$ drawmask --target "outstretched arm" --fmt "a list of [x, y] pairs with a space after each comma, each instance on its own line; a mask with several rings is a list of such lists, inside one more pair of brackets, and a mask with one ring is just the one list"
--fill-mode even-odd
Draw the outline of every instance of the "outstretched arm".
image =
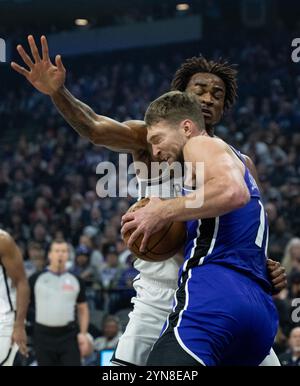
[[61, 86], [56, 92], [51, 95], [51, 99], [58, 110], [67, 122], [76, 130], [78, 134], [88, 139], [96, 145], [101, 145], [115, 151], [125, 151], [132, 152], [148, 149], [146, 139], [147, 131], [145, 123], [142, 121], [135, 120], [122, 123], [104, 116], [98, 115], [88, 106], [76, 98], [67, 90], [65, 86]]
[[116, 151], [123, 151], [134, 152], [148, 149], [146, 138], [147, 133], [144, 121], [130, 121], [122, 123], [101, 115], [96, 114], [90, 107], [77, 99], [68, 91], [64, 85], [66, 76], [66, 70], [62, 62], [61, 56], [57, 55], [55, 59], [55, 66], [50, 60], [47, 40], [45, 36], [41, 37], [42, 55], [41, 57], [34, 39], [31, 35], [28, 38], [32, 57], [29, 56], [21, 45], [16, 46], [21, 57], [28, 68], [27, 69], [14, 62], [11, 63], [12, 68], [23, 76], [39, 91], [51, 97], [54, 104], [66, 121], [82, 136], [89, 139], [92, 143], [104, 146]]

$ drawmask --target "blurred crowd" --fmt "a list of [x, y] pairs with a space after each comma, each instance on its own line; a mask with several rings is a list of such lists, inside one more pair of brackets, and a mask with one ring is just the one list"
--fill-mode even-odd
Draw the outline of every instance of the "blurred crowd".
[[[96, 173], [96, 165], [102, 161], [117, 162], [119, 156], [103, 148], [94, 146], [79, 136], [63, 121], [47, 97], [39, 94], [19, 79], [6, 91], [6, 97], [0, 103], [0, 121], [5, 123], [1, 141], [0, 164], [0, 225], [14, 236], [23, 253], [28, 276], [44, 269], [47, 264], [47, 249], [52, 239], [66, 239], [70, 246], [69, 269], [85, 281], [89, 307], [93, 312], [101, 311], [103, 315], [121, 313], [125, 308], [127, 316], [130, 307], [130, 300], [134, 293], [132, 282], [137, 272], [133, 266], [133, 257], [120, 237], [120, 218], [135, 200], [129, 195], [125, 198], [99, 198], [96, 193], [96, 187], [99, 177]], [[223, 122], [216, 128], [216, 134], [252, 158], [258, 169], [263, 197], [270, 223], [269, 256], [285, 265], [288, 275], [288, 289], [275, 296], [280, 318], [280, 326], [275, 348], [278, 354], [284, 354], [289, 344], [289, 336], [293, 328], [300, 326], [300, 312], [296, 313], [295, 297], [300, 299], [300, 72], [292, 66], [285, 47], [275, 53], [267, 46], [248, 43], [242, 47], [236, 47], [224, 52], [207, 49], [209, 57], [229, 56], [231, 61], [239, 64], [239, 98], [235, 107], [225, 114]], [[141, 52], [129, 53], [126, 61], [108, 58], [107, 63], [96, 56], [94, 60], [76, 61], [66, 65], [68, 70], [68, 86], [71, 92], [94, 108], [96, 112], [123, 121], [129, 119], [142, 119], [149, 101], [168, 90], [172, 74], [184, 58], [199, 52], [194, 46], [184, 48], [173, 46], [163, 54], [142, 57]], [[128, 182], [121, 178], [118, 189], [122, 189]], [[102, 334], [95, 325], [94, 337]], [[117, 335], [123, 329], [118, 327]]]

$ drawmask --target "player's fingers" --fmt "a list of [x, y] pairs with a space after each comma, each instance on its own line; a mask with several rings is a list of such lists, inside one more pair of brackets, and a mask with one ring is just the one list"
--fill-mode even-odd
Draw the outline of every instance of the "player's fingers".
[[19, 350], [23, 356], [27, 356], [28, 354], [28, 349], [26, 344], [27, 343], [23, 341], [21, 342], [20, 342], [18, 346], [19, 346]]
[[135, 214], [133, 213], [128, 213], [124, 215], [123, 215], [121, 219], [121, 225], [125, 224], [126, 222], [131, 221], [135, 219]]
[[34, 64], [31, 59], [22, 46], [23, 45], [18, 45], [17, 48], [17, 50], [19, 54], [23, 60], [26, 65], [31, 69], [33, 68]]
[[45, 36], [43, 35], [40, 40], [41, 40], [42, 52], [42, 59], [45, 61], [50, 61], [49, 54], [49, 50], [47, 40]]
[[271, 276], [272, 274], [272, 273], [276, 271], [281, 268], [281, 267], [280, 263], [276, 262], [277, 263], [272, 264], [274, 263], [269, 263], [267, 266], [268, 271]]
[[275, 288], [277, 292], [279, 292], [284, 289], [286, 288], [287, 284], [286, 282], [280, 282], [280, 283], [274, 286], [274, 288]]
[[267, 259], [267, 264], [270, 266], [275, 266], [273, 265], [279, 266], [280, 264], [280, 263], [271, 259]]
[[140, 252], [144, 253], [146, 250], [150, 234], [147, 232], [145, 232], [140, 247]]
[[285, 286], [286, 280], [286, 274], [284, 273], [280, 274], [282, 275], [277, 276], [277, 277], [272, 279], [272, 283], [274, 286], [280, 283]]
[[127, 222], [123, 225], [121, 229], [121, 234], [123, 238], [127, 232], [131, 229], [135, 228], [136, 226], [136, 225], [135, 221], [129, 221]]
[[284, 274], [285, 272], [285, 270], [281, 267], [280, 267], [276, 269], [271, 271], [270, 274], [271, 278], [276, 278]]
[[28, 40], [32, 54], [33, 57], [36, 63], [41, 61], [41, 59], [34, 39], [32, 35], [29, 35], [28, 38]]
[[137, 228], [131, 235], [129, 239], [127, 244], [130, 249], [132, 247], [134, 243], [141, 234], [143, 234], [143, 230], [141, 228]]
[[56, 55], [55, 60], [56, 65], [60, 71], [66, 71], [64, 66], [62, 62], [61, 56], [60, 55]]
[[31, 73], [23, 67], [22, 67], [16, 63], [15, 62], [11, 62], [11, 67], [17, 72], [26, 77]]

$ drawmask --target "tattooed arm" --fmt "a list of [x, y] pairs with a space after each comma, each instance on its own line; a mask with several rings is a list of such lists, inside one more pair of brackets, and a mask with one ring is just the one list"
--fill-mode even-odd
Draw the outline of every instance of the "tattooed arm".
[[143, 150], [147, 152], [148, 148], [146, 137], [147, 131], [144, 121], [129, 121], [122, 123], [101, 115], [97, 114], [88, 106], [74, 97], [64, 86], [66, 75], [66, 71], [59, 54], [55, 59], [55, 66], [50, 59], [47, 41], [45, 36], [41, 37], [42, 55], [41, 57], [34, 39], [31, 35], [28, 38], [32, 56], [31, 58], [20, 44], [17, 49], [28, 69], [25, 68], [13, 62], [11, 65], [13, 69], [22, 75], [39, 91], [50, 96], [57, 109], [68, 123], [82, 136], [89, 139], [92, 143], [110, 148], [111, 150], [134, 152]]
[[144, 150], [148, 149], [146, 137], [147, 132], [145, 122], [136, 120], [121, 123], [105, 116], [98, 115], [88, 106], [77, 99], [63, 86], [56, 92], [51, 95], [52, 100], [55, 105], [61, 114], [70, 125], [82, 136], [87, 138], [93, 143], [97, 145], [101, 145], [111, 149], [120, 151], [122, 150], [132, 152], [138, 150]]

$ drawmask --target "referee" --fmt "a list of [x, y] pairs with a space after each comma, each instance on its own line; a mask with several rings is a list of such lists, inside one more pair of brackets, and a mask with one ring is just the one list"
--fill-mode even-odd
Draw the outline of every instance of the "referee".
[[[84, 285], [82, 280], [66, 270], [66, 265], [69, 255], [68, 243], [59, 240], [51, 243], [48, 256], [50, 264], [45, 271], [33, 275], [29, 280], [31, 290], [32, 302], [35, 306], [34, 339], [34, 345], [37, 361], [39, 366], [81, 366], [81, 361], [79, 349], [79, 344], [87, 338], [87, 333], [89, 321], [89, 312], [86, 300]], [[76, 321], [76, 310], [77, 312], [78, 324]]]

